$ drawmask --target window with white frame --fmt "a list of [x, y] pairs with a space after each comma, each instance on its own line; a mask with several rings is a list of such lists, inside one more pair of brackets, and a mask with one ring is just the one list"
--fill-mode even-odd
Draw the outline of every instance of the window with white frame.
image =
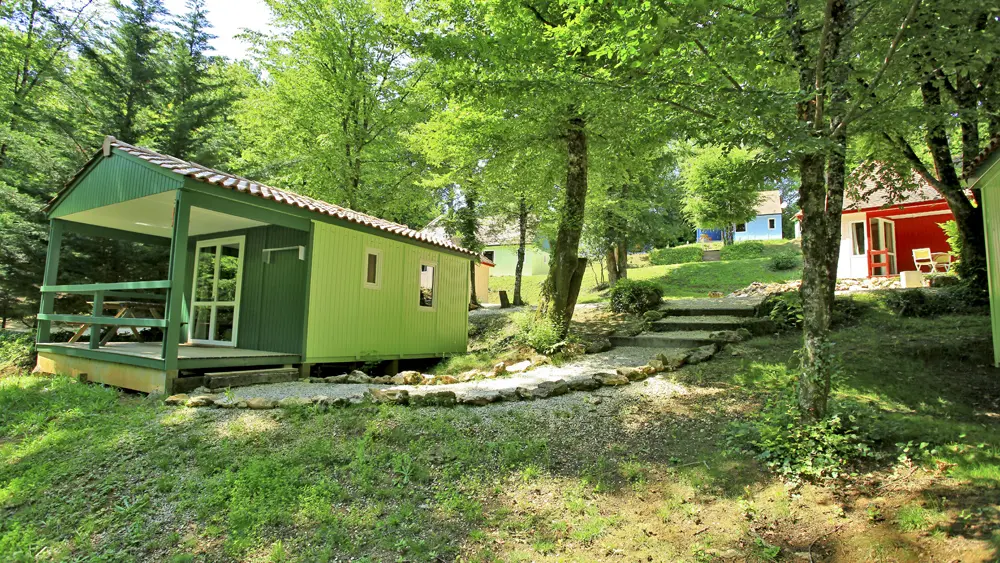
[[419, 293], [419, 306], [428, 309], [433, 309], [435, 303], [436, 275], [436, 265], [431, 263], [420, 263]]
[[866, 254], [867, 246], [865, 222], [851, 222], [852, 244], [852, 255], [857, 256], [861, 256]]
[[364, 255], [365, 258], [363, 266], [364, 276], [364, 287], [372, 289], [378, 289], [381, 287], [382, 271], [382, 252], [377, 249], [367, 248]]

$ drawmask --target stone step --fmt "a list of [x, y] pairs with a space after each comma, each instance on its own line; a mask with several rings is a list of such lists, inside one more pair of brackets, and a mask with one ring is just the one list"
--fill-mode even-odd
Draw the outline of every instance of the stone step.
[[717, 316], [671, 316], [651, 323], [651, 330], [657, 332], [684, 331], [701, 331], [734, 330], [754, 323], [756, 319], [744, 316], [719, 315]]
[[676, 331], [664, 333], [644, 333], [634, 336], [612, 336], [611, 341], [614, 346], [626, 346], [648, 348], [692, 348], [717, 342], [709, 337], [710, 331]]
[[259, 384], [288, 382], [295, 381], [299, 378], [299, 370], [295, 368], [283, 368], [275, 368], [207, 373], [204, 377], [204, 386], [210, 389], [215, 389], [246, 386]]
[[667, 316], [711, 316], [750, 317], [755, 316], [757, 307], [762, 300], [755, 298], [705, 298], [703, 299], [684, 299], [664, 301], [659, 310]]

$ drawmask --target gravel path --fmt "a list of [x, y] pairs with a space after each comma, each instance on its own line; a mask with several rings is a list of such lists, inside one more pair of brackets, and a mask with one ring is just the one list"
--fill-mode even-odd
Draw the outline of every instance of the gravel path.
[[619, 347], [606, 352], [584, 356], [574, 361], [560, 366], [546, 365], [518, 375], [445, 385], [419, 386], [398, 386], [293, 382], [256, 385], [231, 389], [232, 397], [237, 401], [256, 397], [275, 400], [293, 397], [307, 398], [322, 395], [332, 398], [344, 398], [360, 401], [369, 388], [390, 389], [406, 389], [412, 395], [419, 395], [427, 392], [450, 390], [459, 398], [491, 391], [512, 390], [518, 387], [533, 387], [545, 381], [552, 381], [601, 372], [612, 372], [619, 367], [635, 367], [644, 365], [657, 354], [655, 349], [635, 347]]

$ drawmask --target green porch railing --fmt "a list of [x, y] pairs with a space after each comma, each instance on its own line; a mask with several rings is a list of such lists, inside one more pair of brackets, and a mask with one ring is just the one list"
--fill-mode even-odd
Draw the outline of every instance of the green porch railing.
[[[177, 336], [166, 334], [169, 321], [169, 308], [165, 308], [163, 318], [112, 317], [104, 315], [105, 300], [141, 300], [145, 302], [169, 302], [169, 293], [172, 285], [169, 280], [92, 284], [60, 285], [43, 285], [40, 290], [43, 298], [43, 311], [38, 314], [38, 320], [48, 324], [52, 322], [72, 323], [88, 326], [90, 331], [89, 348], [97, 350], [102, 343], [101, 334], [104, 327], [124, 327], [147, 328], [162, 328], [164, 333], [164, 342]], [[56, 314], [51, 311], [57, 294], [89, 294], [93, 296], [92, 315], [68, 314]], [[40, 332], [38, 340], [41, 342], [50, 340], [50, 336]], [[144, 293], [151, 290], [167, 290], [168, 294]]]

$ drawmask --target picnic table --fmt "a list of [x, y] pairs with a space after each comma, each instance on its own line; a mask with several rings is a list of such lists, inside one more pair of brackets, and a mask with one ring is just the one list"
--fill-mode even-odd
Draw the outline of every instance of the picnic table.
[[[123, 301], [105, 301], [103, 305], [105, 310], [116, 310], [115, 318], [143, 318], [135, 316], [136, 312], [143, 311], [149, 313], [149, 318], [162, 319], [165, 306], [165, 302], [135, 301]], [[92, 323], [84, 323], [69, 340], [70, 344], [76, 342], [88, 331]], [[117, 328], [113, 327], [101, 339], [100, 344], [107, 344], [118, 332]], [[128, 326], [138, 341], [143, 343], [143, 339], [137, 327]]]

